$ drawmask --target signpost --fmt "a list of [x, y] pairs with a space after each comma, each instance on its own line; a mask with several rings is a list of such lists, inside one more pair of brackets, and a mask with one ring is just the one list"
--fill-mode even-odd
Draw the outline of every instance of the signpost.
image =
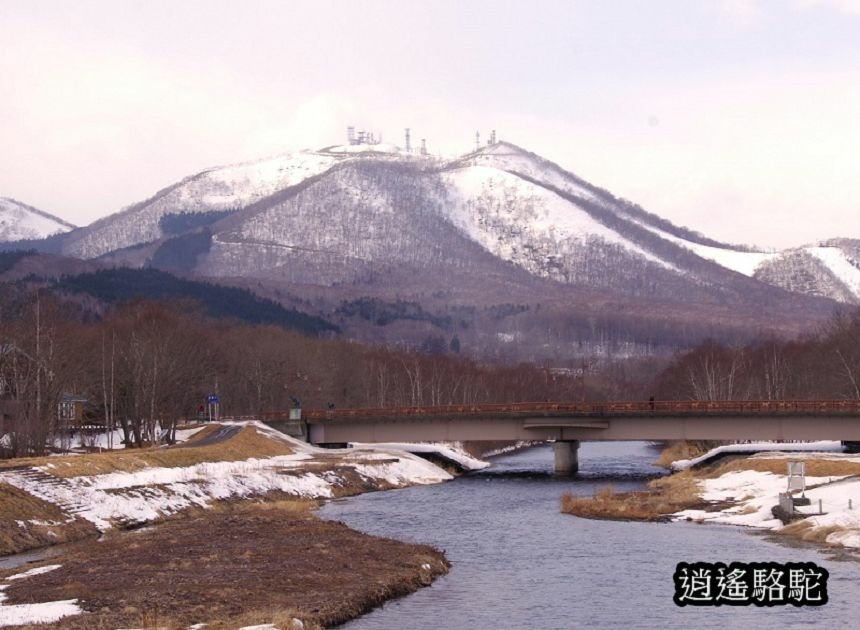
[[210, 423], [214, 418], [217, 422], [220, 416], [220, 399], [218, 395], [212, 394], [207, 397], [207, 402], [208, 416]]

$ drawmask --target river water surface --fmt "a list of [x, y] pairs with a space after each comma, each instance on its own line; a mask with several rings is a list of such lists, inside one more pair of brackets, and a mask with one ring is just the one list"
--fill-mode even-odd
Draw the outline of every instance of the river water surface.
[[[584, 443], [580, 450], [580, 476], [568, 479], [552, 478], [552, 450], [548, 445], [496, 458], [491, 469], [441, 484], [368, 494], [326, 504], [320, 511], [321, 517], [339, 520], [358, 530], [401, 540], [431, 544], [445, 551], [452, 564], [450, 573], [419, 592], [391, 603], [344, 626], [348, 630], [381, 629], [557, 629], [586, 627], [671, 628], [860, 628], [860, 563], [853, 553], [828, 551], [812, 545], [786, 546], [749, 531], [732, 527], [686, 523], [661, 524], [588, 520], [559, 513], [560, 497], [565, 491], [588, 495], [610, 483], [617, 491], [639, 488], [660, 471], [649, 464], [658, 454], [645, 443]], [[829, 570], [829, 603], [821, 607], [677, 607], [673, 602], [674, 587], [672, 576], [679, 561], [731, 562], [736, 561], [813, 562]]]

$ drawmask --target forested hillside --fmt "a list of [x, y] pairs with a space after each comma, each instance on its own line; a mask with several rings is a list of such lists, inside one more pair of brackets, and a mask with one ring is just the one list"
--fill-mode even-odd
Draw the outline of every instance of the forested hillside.
[[652, 389], [658, 398], [666, 400], [705, 400], [860, 399], [860, 311], [837, 314], [821, 332], [795, 341], [771, 339], [743, 346], [729, 346], [709, 341], [678, 358], [658, 376]]
[[325, 340], [273, 325], [254, 325], [234, 320], [217, 320], [149, 301], [133, 300], [113, 310], [102, 319], [86, 322], [71, 316], [69, 303], [57, 300], [45, 290], [10, 296], [13, 286], [0, 286], [4, 308], [0, 322], [0, 380], [4, 385], [1, 402], [9, 412], [0, 430], [5, 436], [6, 455], [41, 453], [47, 436], [64, 430], [56, 408], [64, 392], [86, 397], [96, 420], [124, 429], [129, 440], [137, 442], [153, 438], [156, 424], [168, 427], [183, 418], [192, 418], [209, 393], [220, 395], [223, 414], [239, 415], [290, 408], [295, 397], [306, 407], [351, 406], [420, 405], [579, 398], [586, 395], [585, 384], [568, 373], [555, 373], [533, 366], [489, 366], [452, 354], [430, 354], [372, 347], [339, 340]]
[[118, 305], [134, 299], [145, 299], [159, 301], [184, 300], [199, 303], [209, 316], [217, 318], [233, 318], [253, 324], [270, 324], [294, 329], [311, 334], [339, 331], [338, 327], [318, 317], [311, 316], [292, 309], [287, 309], [272, 301], [258, 297], [248, 290], [197, 281], [184, 280], [165, 272], [154, 269], [116, 268], [61, 278], [52, 285], [56, 289], [68, 292], [89, 294], [109, 304]]

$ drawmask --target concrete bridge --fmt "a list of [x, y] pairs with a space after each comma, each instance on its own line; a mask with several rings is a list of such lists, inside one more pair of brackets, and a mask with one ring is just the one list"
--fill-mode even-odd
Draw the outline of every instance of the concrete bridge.
[[[583, 403], [527, 403], [322, 410], [302, 411], [301, 419], [310, 442], [321, 445], [354, 442], [397, 442], [503, 440], [555, 441], [555, 469], [561, 473], [573, 473], [578, 469], [577, 453], [580, 441], [587, 440], [828, 440], [860, 441], [860, 400], [820, 400], [816, 401], [662, 401]], [[286, 420], [288, 412], [261, 414], [264, 421]]]

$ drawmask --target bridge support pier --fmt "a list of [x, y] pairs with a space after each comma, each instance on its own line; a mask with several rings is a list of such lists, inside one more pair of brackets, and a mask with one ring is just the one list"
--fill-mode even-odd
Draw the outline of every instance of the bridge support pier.
[[556, 441], [554, 444], [554, 470], [556, 475], [572, 475], [578, 473], [578, 453], [580, 442], [575, 439], [570, 441]]

